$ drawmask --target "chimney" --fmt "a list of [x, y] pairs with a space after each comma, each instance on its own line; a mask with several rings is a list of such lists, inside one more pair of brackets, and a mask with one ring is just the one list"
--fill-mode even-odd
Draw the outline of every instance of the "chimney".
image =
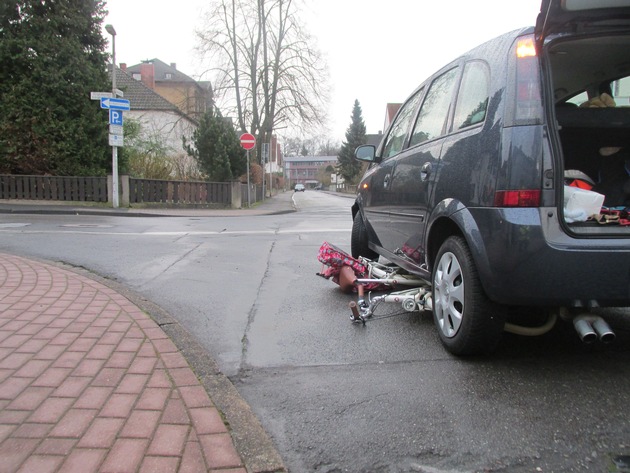
[[119, 65], [121, 70], [125, 72], [126, 72], [127, 68], [127, 64], [125, 63], [120, 63]]
[[176, 64], [177, 63], [171, 63], [170, 66], [171, 68], [176, 69], [177, 69]]
[[141, 64], [140, 68], [141, 80], [148, 88], [155, 89], [155, 82], [154, 63], [146, 62]]

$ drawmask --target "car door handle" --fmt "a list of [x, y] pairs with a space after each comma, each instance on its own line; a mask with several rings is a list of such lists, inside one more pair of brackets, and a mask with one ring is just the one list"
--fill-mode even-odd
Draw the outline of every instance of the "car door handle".
[[431, 173], [432, 169], [432, 164], [429, 162], [427, 162], [422, 165], [421, 170], [421, 180], [424, 181], [428, 178]]
[[390, 173], [389, 173], [384, 176], [383, 185], [384, 188], [388, 188], [390, 183], [391, 175]]

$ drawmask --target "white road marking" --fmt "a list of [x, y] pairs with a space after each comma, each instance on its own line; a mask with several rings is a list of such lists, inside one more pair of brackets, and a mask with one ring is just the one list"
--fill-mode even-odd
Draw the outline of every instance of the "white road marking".
[[0, 233], [23, 234], [67, 234], [121, 236], [201, 236], [224, 235], [271, 235], [290, 234], [321, 233], [340, 232], [347, 233], [351, 231], [351, 228], [339, 229], [324, 228], [312, 229], [272, 230], [231, 231], [189, 231], [161, 232], [157, 231], [143, 232], [106, 232], [57, 230], [22, 230], [20, 231], [0, 228]]

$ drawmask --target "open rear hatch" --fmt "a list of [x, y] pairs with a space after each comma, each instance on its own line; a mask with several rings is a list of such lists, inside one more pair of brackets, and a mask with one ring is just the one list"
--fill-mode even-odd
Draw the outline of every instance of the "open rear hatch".
[[630, 0], [543, 0], [536, 26], [536, 39], [550, 69], [551, 89], [554, 99], [554, 111], [563, 158], [564, 194], [564, 219], [571, 231], [580, 234], [616, 234], [630, 236], [630, 55]]
[[540, 13], [537, 19], [535, 32], [537, 40], [541, 42], [551, 35], [566, 33], [605, 31], [610, 29], [627, 27], [630, 22], [630, 0], [542, 0]]

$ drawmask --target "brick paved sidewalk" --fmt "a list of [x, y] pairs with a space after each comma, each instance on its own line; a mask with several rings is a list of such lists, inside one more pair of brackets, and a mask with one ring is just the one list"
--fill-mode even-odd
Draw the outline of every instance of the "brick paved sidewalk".
[[91, 279], [55, 266], [0, 253], [0, 473], [9, 472], [199, 472], [246, 473], [245, 468], [219, 412], [178, 349], [151, 318], [119, 293]]

